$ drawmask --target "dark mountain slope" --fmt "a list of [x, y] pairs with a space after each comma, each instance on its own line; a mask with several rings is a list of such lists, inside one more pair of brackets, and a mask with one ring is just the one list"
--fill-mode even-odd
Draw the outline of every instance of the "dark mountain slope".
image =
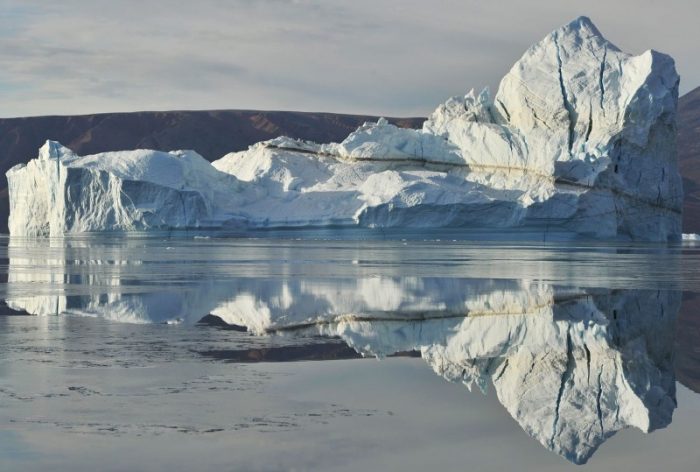
[[683, 179], [685, 195], [684, 208], [684, 219], [683, 224], [684, 232], [700, 233], [700, 86], [679, 99], [678, 126], [678, 155], [681, 172]]

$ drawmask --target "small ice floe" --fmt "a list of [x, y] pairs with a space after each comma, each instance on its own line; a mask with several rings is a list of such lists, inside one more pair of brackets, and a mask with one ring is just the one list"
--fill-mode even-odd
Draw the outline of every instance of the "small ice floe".
[[682, 240], [685, 241], [691, 241], [695, 242], [700, 241], [700, 234], [694, 233], [683, 233], [682, 236]]

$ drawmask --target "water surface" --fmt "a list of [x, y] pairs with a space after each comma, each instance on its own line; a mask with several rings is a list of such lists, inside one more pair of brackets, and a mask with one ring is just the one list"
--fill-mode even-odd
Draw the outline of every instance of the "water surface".
[[221, 470], [423, 470], [427, 468], [492, 470], [633, 469], [695, 470], [700, 456], [695, 442], [700, 426], [700, 323], [696, 309], [700, 287], [700, 251], [693, 246], [623, 245], [592, 243], [499, 241], [486, 243], [452, 234], [355, 236], [339, 240], [336, 234], [291, 232], [256, 238], [220, 238], [210, 235], [95, 236], [49, 240], [4, 239], [0, 254], [4, 277], [0, 295], [4, 302], [0, 324], [0, 458], [4, 470]]

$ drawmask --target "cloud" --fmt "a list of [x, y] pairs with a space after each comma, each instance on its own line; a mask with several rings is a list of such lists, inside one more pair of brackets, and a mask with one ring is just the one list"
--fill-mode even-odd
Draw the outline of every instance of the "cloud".
[[201, 0], [197, 2], [73, 0], [52, 3], [35, 0], [0, 0], [0, 116], [18, 116], [154, 109], [257, 108], [409, 115], [426, 114], [443, 98], [487, 85], [493, 87], [524, 50], [551, 30], [583, 13], [590, 15], [608, 37], [624, 49], [637, 53], [650, 47], [674, 54], [684, 80], [684, 91], [700, 84], [700, 65], [695, 64], [695, 18], [699, 8], [690, 0], [659, 2], [632, 0], [587, 2], [587, 12], [580, 11], [580, 2], [546, 0], [486, 2], [477, 1], [359, 0]]

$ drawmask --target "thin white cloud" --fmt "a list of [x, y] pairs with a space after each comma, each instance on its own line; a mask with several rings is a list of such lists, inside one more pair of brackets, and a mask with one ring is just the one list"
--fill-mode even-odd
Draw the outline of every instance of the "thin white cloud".
[[157, 109], [257, 108], [369, 113], [392, 115], [426, 114], [443, 98], [487, 85], [493, 87], [524, 50], [551, 30], [581, 14], [590, 15], [609, 39], [635, 54], [651, 47], [674, 55], [683, 79], [683, 91], [700, 84], [700, 65], [696, 64], [696, 16], [700, 9], [694, 0], [670, 0], [663, 2], [632, 0], [586, 2], [584, 12], [580, 2], [535, 0], [472, 1], [364, 0], [201, 0], [194, 2], [139, 0], [64, 0], [59, 3], [31, 0], [0, 0], [0, 117]]

